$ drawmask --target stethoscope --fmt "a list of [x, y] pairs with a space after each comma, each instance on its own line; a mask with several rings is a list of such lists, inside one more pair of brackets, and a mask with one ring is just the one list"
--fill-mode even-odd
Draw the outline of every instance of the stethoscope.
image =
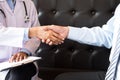
[[[25, 23], [29, 22], [30, 20], [29, 16], [28, 15], [27, 8], [24, 0], [23, 2], [25, 10], [25, 18], [24, 16]], [[0, 11], [3, 15], [6, 19], [6, 16], [3, 10], [1, 8]]]

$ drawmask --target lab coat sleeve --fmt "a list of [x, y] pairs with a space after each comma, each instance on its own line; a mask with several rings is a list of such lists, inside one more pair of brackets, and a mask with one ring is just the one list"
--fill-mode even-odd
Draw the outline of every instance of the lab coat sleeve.
[[5, 46], [18, 47], [22, 47], [23, 45], [24, 32], [25, 28], [17, 28], [13, 27], [15, 28], [11, 27], [6, 28], [0, 24], [0, 45]]
[[34, 37], [35, 38], [32, 38], [27, 41], [26, 42], [24, 46], [24, 48], [28, 50], [31, 54], [32, 55], [34, 55], [40, 44], [40, 40], [39, 39]]
[[111, 48], [112, 44], [113, 36], [114, 28], [113, 24], [114, 20], [114, 17], [113, 17], [106, 23], [108, 24], [103, 25], [102, 28], [99, 26], [98, 26], [91, 28], [83, 27], [81, 28], [69, 27], [69, 30], [68, 39], [74, 40], [80, 43], [92, 45], [99, 46], [103, 46], [109, 48]]
[[31, 27], [40, 26], [40, 24], [38, 18], [38, 14], [35, 6], [33, 2], [31, 2], [31, 12], [30, 16], [31, 14], [32, 23]]

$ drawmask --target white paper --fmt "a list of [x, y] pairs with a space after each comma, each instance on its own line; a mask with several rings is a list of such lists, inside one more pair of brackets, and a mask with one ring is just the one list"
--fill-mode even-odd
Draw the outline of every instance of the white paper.
[[0, 63], [0, 71], [1, 71], [15, 67], [23, 65], [29, 63], [33, 62], [37, 60], [41, 59], [41, 57], [29, 56], [29, 57], [21, 61], [17, 62], [13, 62], [11, 63], [8, 61]]

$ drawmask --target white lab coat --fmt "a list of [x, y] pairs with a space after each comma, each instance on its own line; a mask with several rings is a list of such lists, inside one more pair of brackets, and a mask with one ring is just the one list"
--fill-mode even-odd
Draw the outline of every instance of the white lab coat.
[[[7, 0], [0, 0], [0, 9], [2, 9], [5, 14], [5, 17], [0, 11], [0, 63], [7, 60], [14, 54], [17, 52], [19, 52], [20, 48], [26, 47], [24, 48], [26, 48], [30, 51], [32, 52], [30, 53], [34, 53], [35, 51], [38, 47], [40, 43], [39, 39], [33, 38], [27, 41], [23, 41], [24, 31], [26, 30], [23, 28], [28, 28], [34, 26], [38, 26], [39, 24], [39, 23], [36, 10], [34, 5], [32, 1], [30, 0], [16, 0], [16, 3], [14, 11], [11, 10], [7, 2], [5, 1]], [[25, 20], [24, 21], [25, 13], [25, 8], [23, 2], [24, 1], [25, 1], [27, 9], [28, 15], [29, 15], [30, 21], [26, 23], [24, 22]], [[8, 70], [0, 72], [0, 80], [5, 80], [5, 77], [8, 72]], [[31, 80], [39, 80], [38, 77], [33, 77], [33, 79]]]

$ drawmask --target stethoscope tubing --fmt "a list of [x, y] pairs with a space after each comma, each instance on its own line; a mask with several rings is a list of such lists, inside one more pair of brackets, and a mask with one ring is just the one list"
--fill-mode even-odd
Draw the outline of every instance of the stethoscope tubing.
[[27, 15], [28, 17], [27, 8], [24, 0], [23, 2], [25, 10], [26, 17]]
[[6, 16], [3, 10], [1, 8], [0, 11], [4, 16], [6, 19]]

